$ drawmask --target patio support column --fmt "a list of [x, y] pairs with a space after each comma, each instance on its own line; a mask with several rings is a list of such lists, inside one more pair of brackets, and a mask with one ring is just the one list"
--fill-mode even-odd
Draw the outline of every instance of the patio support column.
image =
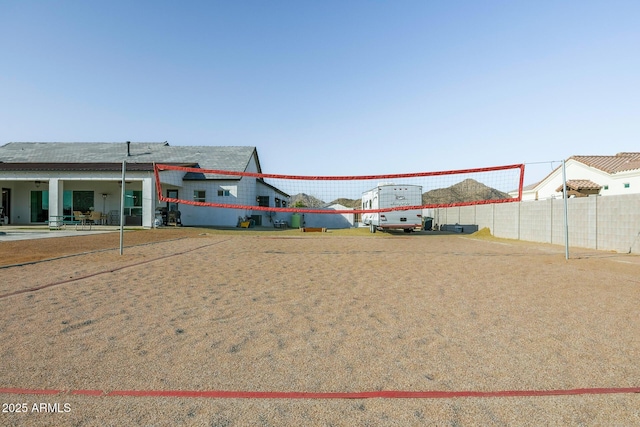
[[155, 208], [154, 206], [155, 194], [153, 186], [154, 181], [151, 177], [147, 177], [142, 180], [142, 200], [143, 198], [142, 209], [143, 215], [142, 222], [142, 226], [147, 227], [153, 227], [153, 221], [155, 218]]
[[50, 178], [49, 183], [49, 217], [54, 216], [59, 216], [63, 215], [63, 205], [64, 181], [58, 178]]

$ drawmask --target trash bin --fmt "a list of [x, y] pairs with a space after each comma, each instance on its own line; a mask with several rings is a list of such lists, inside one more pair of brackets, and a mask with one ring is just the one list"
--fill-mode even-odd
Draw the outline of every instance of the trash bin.
[[425, 230], [431, 230], [433, 226], [433, 218], [429, 217], [425, 217], [423, 223], [424, 221], [423, 228]]
[[301, 216], [299, 213], [293, 213], [291, 217], [291, 228], [300, 228], [300, 224]]

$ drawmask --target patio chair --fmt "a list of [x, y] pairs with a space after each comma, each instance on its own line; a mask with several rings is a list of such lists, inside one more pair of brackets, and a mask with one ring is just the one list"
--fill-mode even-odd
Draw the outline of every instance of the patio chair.
[[92, 211], [88, 219], [91, 222], [94, 224], [102, 224], [102, 213], [98, 211]]

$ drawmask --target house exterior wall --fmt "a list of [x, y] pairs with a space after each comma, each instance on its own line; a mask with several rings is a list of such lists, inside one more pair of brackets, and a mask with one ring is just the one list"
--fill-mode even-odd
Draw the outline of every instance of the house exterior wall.
[[162, 187], [169, 186], [179, 187], [182, 186], [184, 171], [175, 170], [170, 170], [166, 171], [159, 172], [159, 177]]
[[[614, 174], [610, 174], [595, 168], [586, 165], [573, 159], [569, 159], [565, 164], [566, 174], [566, 180], [572, 180], [583, 179], [590, 180], [602, 186], [599, 194], [605, 196], [609, 196], [635, 194], [640, 194], [640, 171], [636, 170], [621, 172]], [[563, 185], [562, 177], [562, 168], [560, 167], [542, 181], [532, 190], [523, 192], [523, 201], [534, 200], [541, 200], [551, 198], [562, 198], [562, 193], [555, 190]], [[628, 183], [628, 189], [624, 186]]]
[[12, 200], [11, 201], [11, 214], [9, 221], [11, 224], [26, 225], [31, 223], [30, 212], [30, 192], [40, 190], [49, 189], [42, 184], [40, 188], [36, 188], [33, 182], [14, 182], [12, 183], [7, 183], [6, 182], [6, 187], [11, 189]]
[[326, 208], [328, 213], [304, 213], [304, 223], [305, 227], [339, 229], [350, 228], [355, 226], [355, 215], [347, 213], [341, 214], [331, 213], [331, 211], [338, 210], [347, 210], [348, 208], [340, 204], [335, 204]]
[[[290, 199], [271, 187], [263, 184], [260, 182], [256, 182], [254, 201], [257, 196], [269, 196], [269, 206], [275, 206], [275, 197], [285, 201], [289, 206]], [[262, 215], [262, 226], [272, 226], [275, 220], [290, 222], [292, 213], [288, 212], [262, 211], [255, 210], [252, 215]]]
[[[255, 177], [242, 177], [241, 179], [225, 180], [203, 180], [183, 181], [179, 182], [180, 186], [176, 187], [179, 192], [179, 197], [183, 199], [194, 200], [194, 191], [205, 191], [205, 202], [246, 205], [250, 206], [257, 205], [256, 199], [258, 195], [263, 196], [269, 196], [270, 205], [275, 206], [274, 201], [278, 193], [270, 187], [260, 184]], [[266, 211], [246, 209], [221, 208], [197, 206], [183, 204], [179, 206], [183, 225], [196, 226], [214, 226], [235, 227], [238, 222], [238, 217], [250, 217], [254, 215], [262, 215], [262, 225], [268, 226], [270, 222], [269, 216]], [[259, 172], [256, 157], [254, 153], [251, 157], [245, 170], [247, 172]], [[218, 190], [229, 190], [229, 196], [218, 196]], [[280, 214], [270, 218], [279, 219]], [[161, 181], [165, 181], [164, 172]], [[173, 182], [177, 181], [174, 176]]]
[[[179, 197], [183, 199], [194, 200], [194, 191], [205, 191], [205, 202], [214, 203], [237, 204], [246, 204], [246, 197], [238, 198], [243, 187], [238, 180], [203, 180], [201, 181], [185, 181], [183, 186], [179, 190]], [[218, 208], [188, 205], [182, 203], [179, 208], [183, 225], [196, 226], [235, 226], [238, 221], [238, 216], [242, 216], [246, 215], [245, 210], [225, 208]], [[218, 196], [218, 189], [229, 190], [229, 196]]]
[[258, 162], [256, 156], [256, 151], [254, 151], [245, 169], [245, 172], [254, 173], [258, 173], [259, 171]]
[[[617, 195], [640, 194], [640, 171], [627, 171], [625, 172], [616, 173], [614, 181], [613, 179], [609, 185], [609, 189], [601, 191], [600, 195]], [[625, 184], [629, 184], [628, 188], [625, 187]]]
[[[265, 194], [258, 194], [258, 185], [255, 178], [251, 177], [243, 177], [238, 184], [238, 191], [241, 196], [242, 204], [248, 205], [250, 206], [257, 205], [256, 199], [258, 195], [267, 195]], [[237, 223], [237, 216], [243, 216], [250, 217], [253, 215], [264, 215], [264, 211], [242, 210], [236, 213], [235, 218]], [[273, 203], [273, 197], [270, 198], [270, 203]]]

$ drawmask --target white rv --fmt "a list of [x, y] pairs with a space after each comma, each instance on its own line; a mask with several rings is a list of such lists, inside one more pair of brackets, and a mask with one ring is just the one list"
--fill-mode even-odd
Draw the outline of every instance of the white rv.
[[[418, 206], [422, 205], [422, 187], [418, 185], [398, 185], [391, 183], [381, 183], [376, 187], [363, 193], [362, 198], [362, 210], [368, 210], [392, 208], [406, 206]], [[384, 212], [366, 213], [362, 213], [362, 222], [370, 227], [372, 233], [377, 229], [404, 229], [407, 233], [422, 227], [422, 209], [411, 209], [409, 210], [396, 210]]]

